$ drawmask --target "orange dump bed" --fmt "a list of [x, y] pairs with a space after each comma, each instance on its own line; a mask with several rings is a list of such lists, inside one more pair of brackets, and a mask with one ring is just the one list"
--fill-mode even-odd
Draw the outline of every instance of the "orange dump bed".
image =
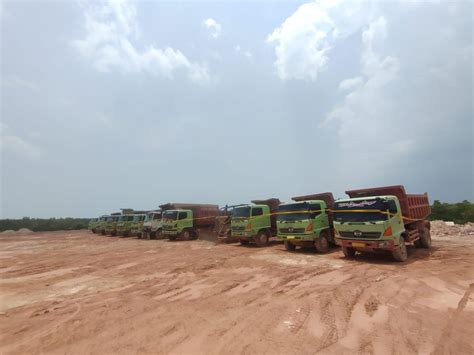
[[346, 193], [350, 198], [367, 197], [384, 196], [389, 195], [396, 196], [399, 200], [403, 216], [409, 218], [410, 220], [406, 220], [407, 224], [411, 219], [421, 220], [426, 218], [431, 212], [429, 201], [427, 193], [421, 194], [407, 194], [403, 185], [395, 185], [395, 186], [391, 186], [352, 190], [346, 191]]

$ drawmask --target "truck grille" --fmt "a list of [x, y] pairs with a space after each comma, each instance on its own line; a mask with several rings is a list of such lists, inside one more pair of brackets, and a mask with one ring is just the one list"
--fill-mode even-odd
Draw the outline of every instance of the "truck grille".
[[245, 227], [243, 226], [232, 226], [231, 229], [233, 231], [244, 231], [245, 229]]
[[343, 232], [339, 232], [340, 236], [344, 238], [348, 238], [365, 239], [378, 239], [382, 236], [380, 232], [358, 232], [362, 234], [360, 234], [356, 233], [359, 231], [353, 231], [355, 232], [349, 231], [341, 231]]
[[300, 233], [304, 233], [305, 229], [303, 228], [280, 228], [280, 233], [288, 234], [291, 233], [299, 234]]

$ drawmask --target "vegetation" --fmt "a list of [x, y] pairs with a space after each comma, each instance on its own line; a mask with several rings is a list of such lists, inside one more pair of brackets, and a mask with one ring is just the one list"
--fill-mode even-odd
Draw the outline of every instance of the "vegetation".
[[430, 220], [436, 220], [453, 221], [458, 224], [463, 224], [469, 222], [474, 222], [474, 204], [466, 200], [461, 202], [452, 204], [448, 203], [442, 203], [436, 199], [432, 207], [431, 215], [429, 217]]
[[42, 219], [25, 217], [21, 219], [0, 219], [0, 231], [11, 230], [17, 230], [22, 228], [26, 228], [36, 232], [45, 231], [70, 230], [86, 229], [89, 222], [89, 218], [56, 218]]

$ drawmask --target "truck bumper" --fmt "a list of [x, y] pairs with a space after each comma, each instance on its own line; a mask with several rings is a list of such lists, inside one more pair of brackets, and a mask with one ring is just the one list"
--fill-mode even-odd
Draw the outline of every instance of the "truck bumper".
[[296, 243], [306, 241], [313, 241], [316, 239], [314, 235], [298, 235], [294, 234], [296, 235], [277, 235], [277, 239], [285, 241], [285, 240], [296, 244]]
[[251, 240], [253, 237], [252, 233], [250, 232], [238, 232], [232, 231], [231, 234], [232, 237], [237, 237], [241, 239], [247, 240]]
[[350, 240], [346, 239], [336, 238], [336, 242], [343, 247], [354, 248], [358, 250], [364, 251], [368, 251], [385, 250], [390, 251], [395, 250], [396, 246], [393, 240], [372, 241], [364, 240]]

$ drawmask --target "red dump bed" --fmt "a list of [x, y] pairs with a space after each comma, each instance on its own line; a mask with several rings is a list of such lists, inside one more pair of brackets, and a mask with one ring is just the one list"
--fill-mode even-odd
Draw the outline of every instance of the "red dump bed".
[[334, 198], [332, 193], [330, 192], [323, 192], [325, 193], [314, 194], [292, 197], [292, 200], [297, 202], [300, 201], [317, 200], [321, 200], [325, 202], [328, 208], [333, 209], [334, 205]]
[[214, 225], [215, 221], [215, 217], [219, 216], [220, 213], [218, 205], [208, 204], [177, 203], [170, 203], [159, 206], [163, 211], [170, 210], [180, 209], [184, 209], [193, 211], [194, 227], [204, 227]]
[[[431, 212], [427, 193], [421, 194], [406, 194], [404, 186], [400, 185], [394, 185], [396, 186], [379, 187], [346, 191], [346, 193], [351, 198], [365, 197], [384, 196], [389, 195], [396, 196], [399, 200], [403, 216], [410, 219], [425, 219]], [[406, 219], [405, 222], [408, 223], [412, 220]]]

